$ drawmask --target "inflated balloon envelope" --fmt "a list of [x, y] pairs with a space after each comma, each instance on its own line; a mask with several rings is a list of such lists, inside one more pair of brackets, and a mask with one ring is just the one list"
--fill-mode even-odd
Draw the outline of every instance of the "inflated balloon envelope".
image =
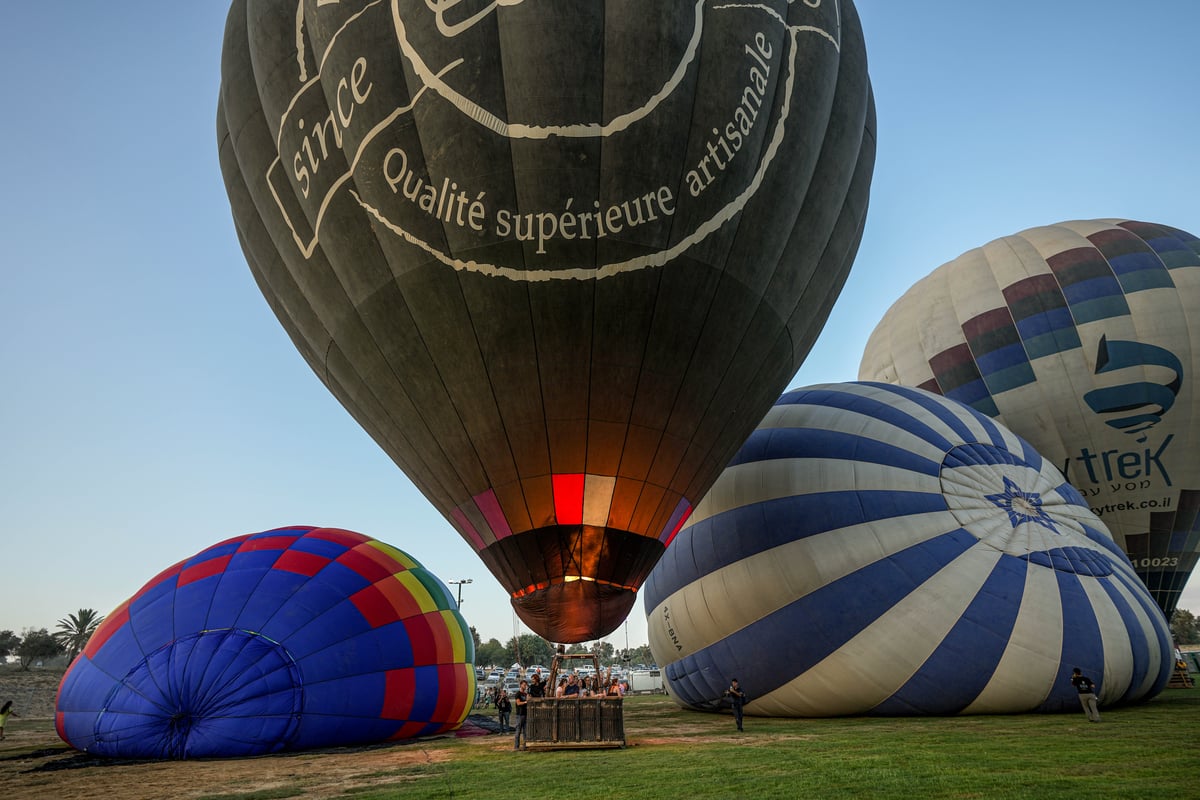
[[843, 284], [862, 234], [874, 156], [874, 115], [860, 26], [851, 2], [571, 2], [311, 2], [235, 0], [227, 20], [218, 122], [221, 161], [240, 241], [263, 294], [314, 371], [489, 566], [530, 628], [554, 642], [585, 641], [611, 632], [625, 618], [640, 584], [720, 470], [799, 367]]
[[984, 714], [1079, 710], [1070, 670], [1077, 666], [1097, 682], [1103, 706], [1142, 702], [1164, 690], [1172, 668], [1169, 625], [1102, 523], [1052, 464], [1009, 430], [964, 405], [918, 389], [881, 384], [843, 383], [795, 389], [783, 395], [743, 445], [647, 581], [644, 594], [650, 647], [666, 678], [667, 689], [682, 706], [716, 709], [732, 675], [751, 696], [746, 713], [769, 716]]
[[1165, 614], [1171, 615], [1200, 555], [1200, 414], [1195, 413], [1200, 379], [1200, 239], [1192, 234], [1156, 223], [1116, 219], [1074, 221], [1029, 229], [976, 248], [938, 268], [914, 286], [890, 308], [866, 344], [859, 377], [916, 386], [938, 392], [999, 419], [1058, 466], [1114, 534]]

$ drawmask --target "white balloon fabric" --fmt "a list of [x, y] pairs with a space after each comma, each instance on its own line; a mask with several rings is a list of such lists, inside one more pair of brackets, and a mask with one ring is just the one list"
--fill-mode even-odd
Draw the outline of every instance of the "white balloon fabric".
[[916, 715], [1079, 711], [1069, 674], [1076, 665], [1097, 682], [1102, 706], [1146, 700], [1163, 690], [1171, 671], [1168, 623], [1125, 557], [1077, 490], [1027, 443], [983, 414], [924, 390], [870, 383], [819, 385], [787, 393], [777, 402], [717, 481], [648, 580], [644, 591], [651, 650], [666, 672], [668, 692], [684, 707], [715, 709], [733, 676], [751, 696], [745, 712], [763, 716]]
[[919, 281], [888, 310], [866, 344], [858, 378], [925, 388], [959, 401], [1001, 421], [1056, 464], [1105, 523], [1166, 615], [1172, 614], [1200, 556], [1200, 286], [1200, 239], [1186, 232], [1156, 223], [1122, 220], [1086, 220], [1032, 228], [970, 250]]

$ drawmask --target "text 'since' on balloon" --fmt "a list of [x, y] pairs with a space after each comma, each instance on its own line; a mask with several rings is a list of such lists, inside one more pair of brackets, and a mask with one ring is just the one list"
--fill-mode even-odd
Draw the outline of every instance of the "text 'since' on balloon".
[[937, 268], [914, 286], [889, 309], [869, 339], [859, 371], [860, 378], [921, 387], [959, 401], [997, 419], [1026, 439], [1061, 470], [1112, 532], [1162, 610], [1170, 616], [1200, 556], [1200, 307], [1200, 238], [1163, 224], [1117, 219], [1066, 222], [1022, 231], [978, 247]]
[[625, 2], [434, 4], [413, 0], [310, 3], [233, 0], [225, 34], [217, 128], [221, 163], [240, 243], [258, 285], [303, 357], [329, 389], [490, 567], [531, 629], [555, 642], [593, 640], [615, 629], [631, 609], [636, 591], [699, 499], [802, 362], [846, 279], [862, 235], [875, 152], [875, 120], [861, 26], [850, 0], [811, 3]]

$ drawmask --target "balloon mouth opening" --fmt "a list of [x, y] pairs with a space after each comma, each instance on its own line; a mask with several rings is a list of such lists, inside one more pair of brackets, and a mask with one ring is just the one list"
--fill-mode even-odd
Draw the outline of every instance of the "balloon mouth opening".
[[[109, 757], [128, 757], [177, 760], [227, 755], [231, 746], [244, 755], [259, 755], [287, 748], [298, 734], [304, 693], [302, 679], [293, 656], [283, 645], [260, 634], [238, 628], [209, 629], [181, 637], [148, 654], [111, 688], [95, 721], [88, 753]], [[163, 676], [173, 675], [176, 664], [194, 665], [201, 674], [197, 680], [163, 680]], [[248, 741], [245, 727], [249, 718], [257, 719], [262, 729]], [[235, 659], [244, 659], [245, 668], [235, 670], [231, 666]]]
[[618, 528], [579, 524], [556, 524], [508, 535], [480, 552], [481, 557], [509, 592], [513, 608], [521, 620], [536, 634], [554, 643], [577, 643], [599, 639], [615, 630], [625, 620], [636, 601], [637, 591], [665, 549], [661, 540]]
[[629, 614], [636, 600], [635, 588], [582, 577], [565, 576], [556, 582], [528, 588], [512, 595], [511, 603], [519, 618], [534, 632], [551, 642], [571, 644], [597, 640], [616, 630]]

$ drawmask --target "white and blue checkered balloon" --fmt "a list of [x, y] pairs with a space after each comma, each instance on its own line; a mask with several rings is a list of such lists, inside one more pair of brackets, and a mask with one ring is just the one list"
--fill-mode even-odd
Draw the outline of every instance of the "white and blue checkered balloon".
[[1144, 700], [1163, 690], [1171, 671], [1167, 622], [1128, 561], [1079, 493], [1028, 444], [993, 420], [961, 404], [919, 389], [868, 383], [820, 385], [787, 393], [778, 401], [723, 473], [651, 575], [644, 590], [651, 649], [667, 677], [668, 692], [684, 707], [715, 708], [733, 676], [751, 695], [746, 713], [785, 716], [970, 714], [1079, 710], [1069, 675], [1076, 665], [1098, 682], [1102, 706]]

